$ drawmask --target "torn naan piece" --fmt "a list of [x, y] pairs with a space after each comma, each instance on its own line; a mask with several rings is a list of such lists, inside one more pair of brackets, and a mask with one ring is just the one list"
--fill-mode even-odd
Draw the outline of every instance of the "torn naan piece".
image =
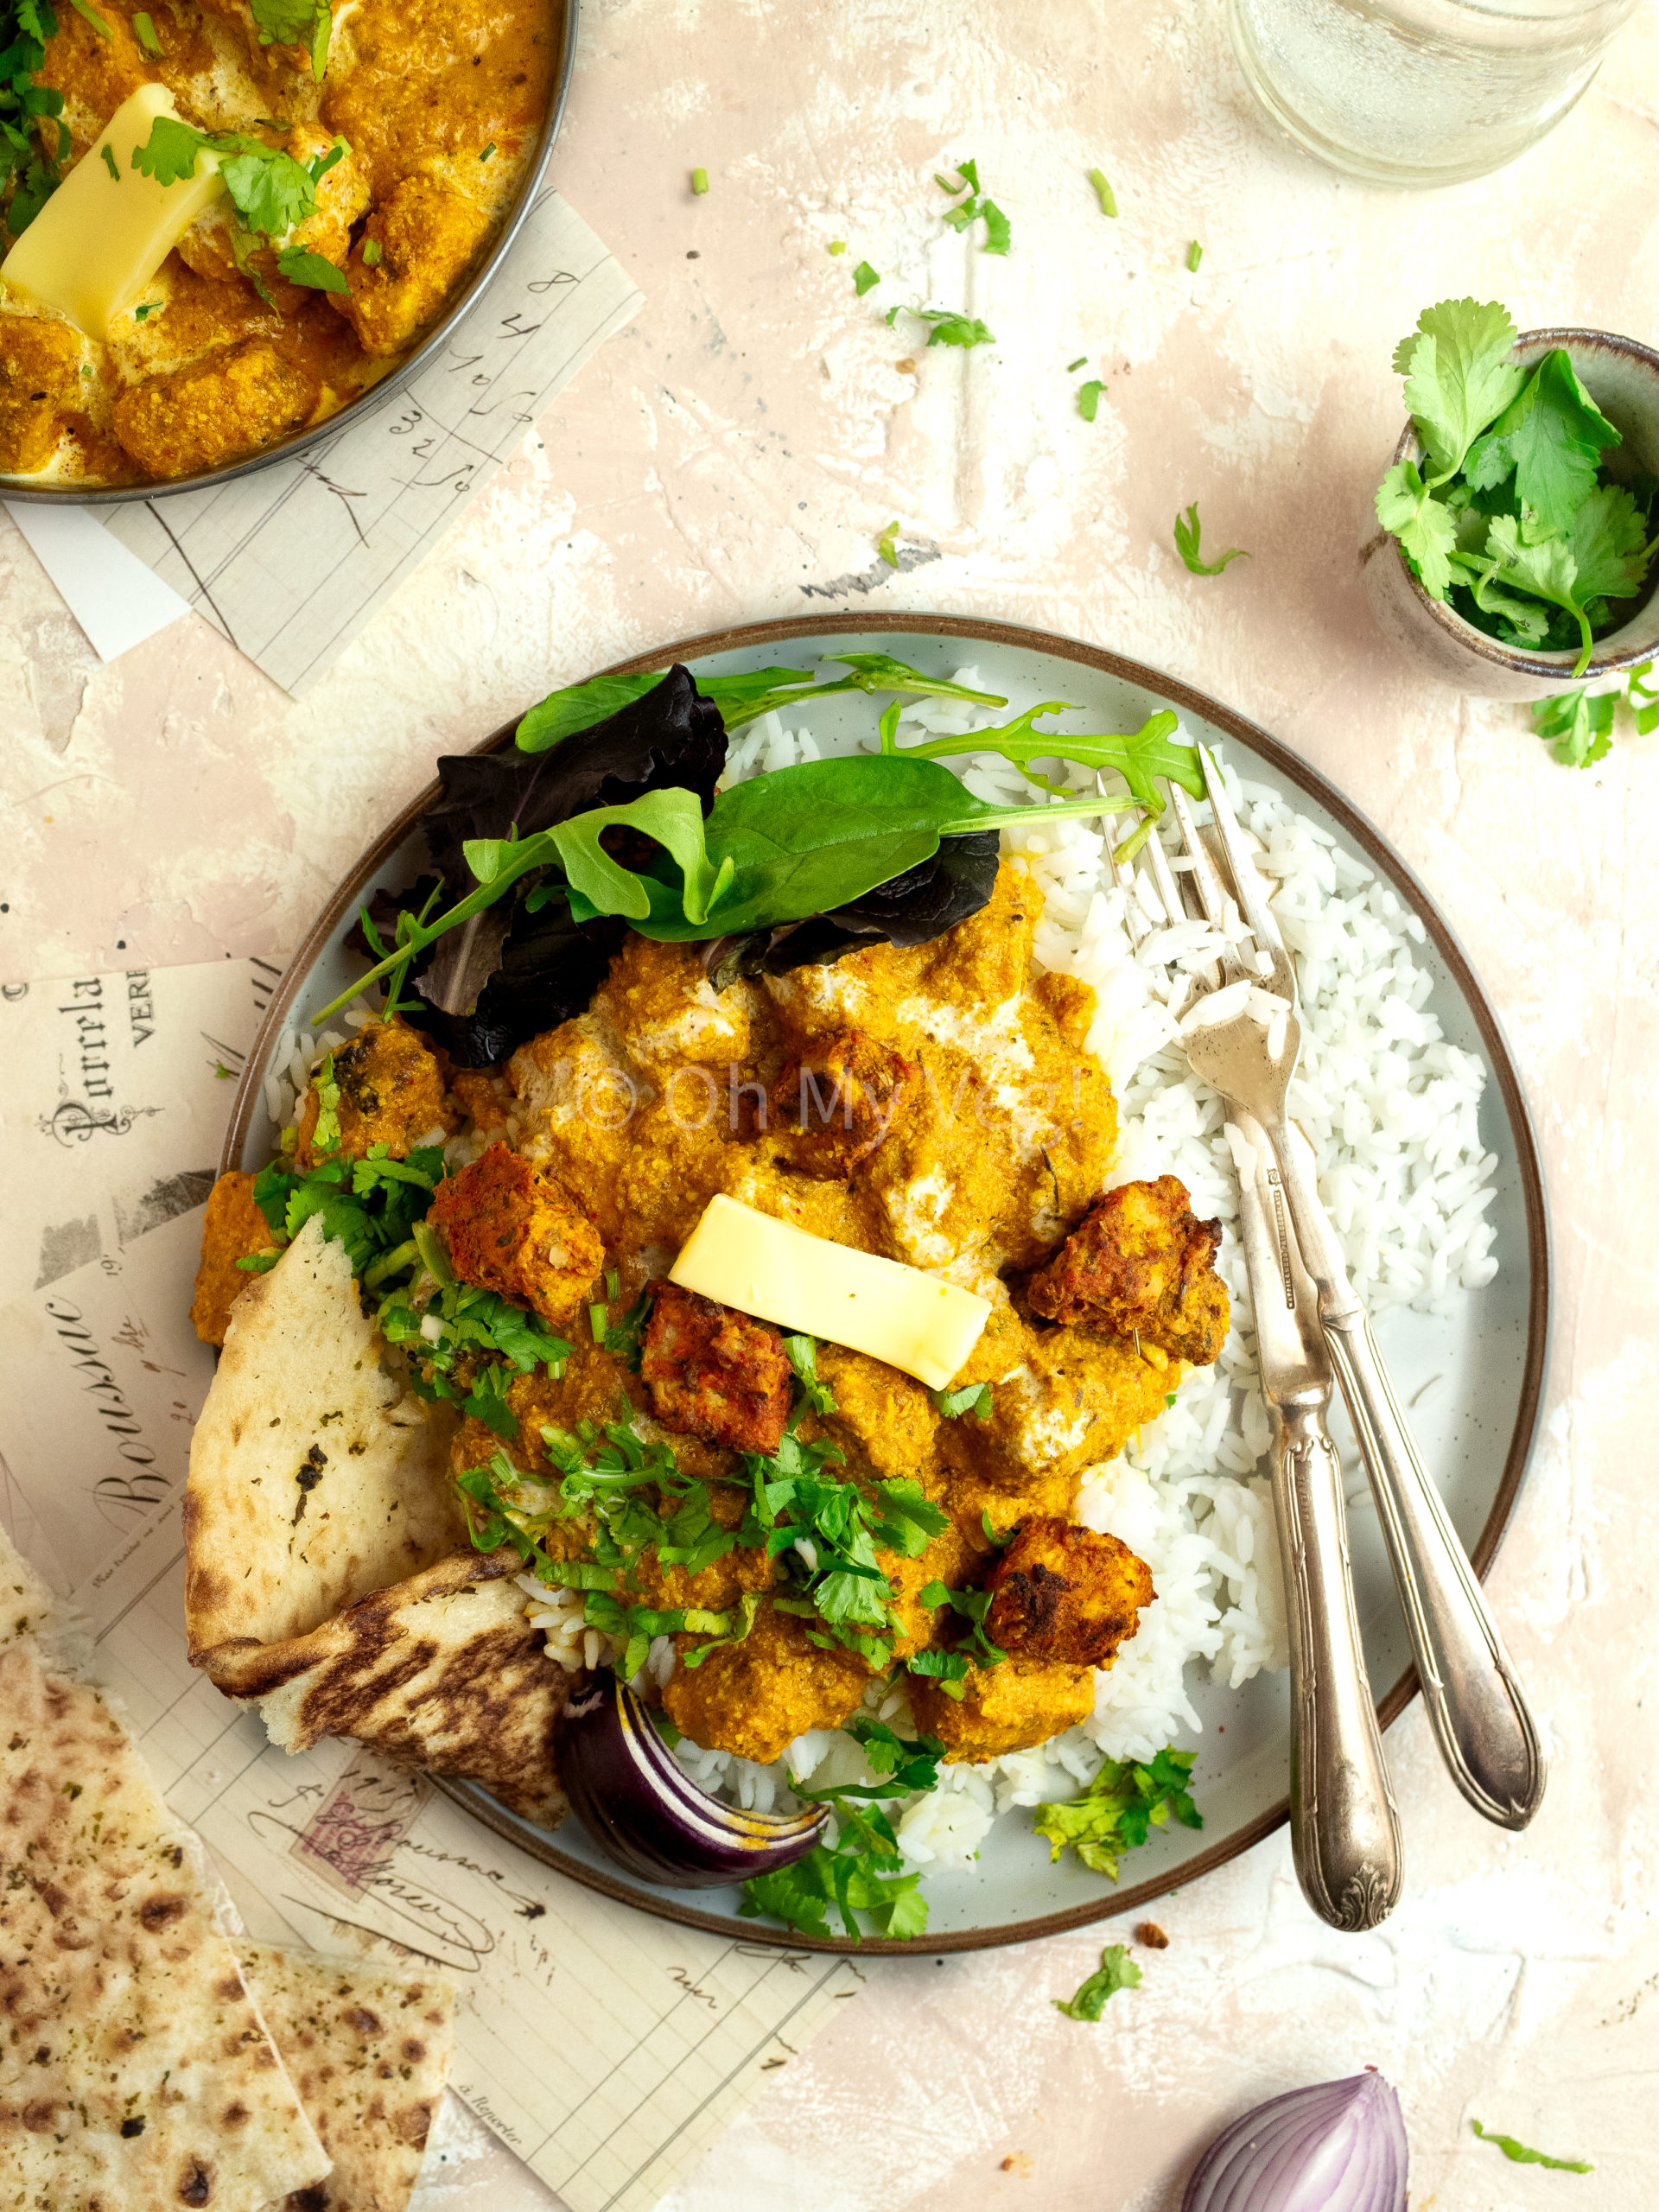
[[334, 2164], [327, 2179], [291, 2195], [281, 2212], [404, 2212], [414, 2188], [424, 2147], [453, 2056], [454, 1992], [435, 1978], [410, 1979], [374, 1965], [328, 1960], [312, 1954], [238, 1942], [237, 1958], [303, 2107]]
[[191, 1660], [219, 1678], [213, 1657], [227, 1646], [276, 1644], [305, 1635], [358, 1599], [426, 1568], [467, 1541], [448, 1475], [454, 1410], [416, 1397], [363, 1312], [346, 1249], [312, 1216], [270, 1271], [254, 1280], [232, 1312], [219, 1368], [193, 1438], [184, 1516], [188, 1555], [186, 1617]]
[[554, 1736], [573, 1678], [546, 1655], [543, 1636], [528, 1622], [518, 1554], [505, 1548], [490, 1554], [470, 1553], [450, 1558], [399, 1585], [360, 1600], [307, 1636], [277, 1646], [228, 1651], [213, 1679], [233, 1694], [257, 1699], [271, 1741], [293, 1753], [308, 1749], [325, 1735], [346, 1736], [373, 1746], [396, 1760], [475, 1779], [515, 1812], [543, 1826], [555, 1826], [568, 1809], [555, 1765]]
[[25, 1637], [37, 1637], [55, 1632], [62, 1605], [33, 1566], [14, 1545], [3, 1525], [0, 1525], [0, 1648]]
[[303, 2111], [214, 1916], [193, 1858], [194, 1840], [167, 1809], [135, 1747], [96, 1690], [47, 1671], [30, 1637], [0, 1649], [0, 2200], [10, 2212], [176, 2212], [179, 2206], [251, 2212], [323, 2181], [331, 2161]]

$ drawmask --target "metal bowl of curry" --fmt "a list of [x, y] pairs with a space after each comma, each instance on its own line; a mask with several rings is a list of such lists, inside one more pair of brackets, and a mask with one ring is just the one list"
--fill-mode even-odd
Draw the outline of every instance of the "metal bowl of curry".
[[[292, 454], [385, 397], [439, 353], [460, 321], [478, 304], [532, 205], [561, 123], [574, 62], [578, 0], [65, 0], [32, 70], [16, 81], [61, 99], [61, 112], [22, 118], [35, 125], [28, 155], [0, 146], [0, 490], [9, 500], [104, 502], [204, 489]], [[201, 208], [147, 278], [118, 296], [128, 265], [109, 247], [109, 234], [128, 220], [156, 222], [163, 179]], [[0, 0], [0, 42], [17, 59], [16, 0]], [[87, 216], [65, 264], [50, 254]]]

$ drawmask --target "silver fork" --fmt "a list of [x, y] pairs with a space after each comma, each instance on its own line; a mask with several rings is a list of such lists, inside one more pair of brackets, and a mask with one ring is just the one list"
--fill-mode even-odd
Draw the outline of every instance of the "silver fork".
[[[1430, 1718], [1443, 1758], [1463, 1795], [1484, 1817], [1513, 1830], [1526, 1827], [1542, 1799], [1546, 1765], [1529, 1707], [1466, 1555], [1417, 1448], [1375, 1341], [1368, 1312], [1352, 1288], [1338, 1241], [1316, 1191], [1312, 1150], [1286, 1115], [1286, 1094], [1300, 1052], [1300, 1003], [1294, 969], [1215, 764], [1200, 747], [1206, 786], [1241, 918], [1268, 959], [1262, 973], [1250, 976], [1231, 954], [1222, 962], [1222, 988], [1246, 979], [1287, 1001], [1278, 1057], [1268, 1055], [1269, 1037], [1248, 1010], [1187, 1032], [1184, 1039], [1192, 1069], [1235, 1109], [1255, 1116], [1274, 1152], [1303, 1260], [1317, 1289], [1326, 1345], [1361, 1444]], [[1198, 905], [1213, 928], [1224, 925], [1226, 893], [1184, 791], [1169, 787]]]

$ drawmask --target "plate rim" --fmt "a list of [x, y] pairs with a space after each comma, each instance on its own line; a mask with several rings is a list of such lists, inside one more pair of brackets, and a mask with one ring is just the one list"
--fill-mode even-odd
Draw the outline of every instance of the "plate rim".
[[[1516, 1414], [1494, 1500], [1470, 1556], [1483, 1583], [1510, 1525], [1538, 1428], [1548, 1365], [1554, 1259], [1548, 1207], [1535, 1129], [1503, 1025], [1457, 936], [1416, 873], [1359, 810], [1316, 768], [1252, 720], [1177, 677], [1100, 646], [1026, 626], [968, 616], [854, 611], [751, 622], [679, 639], [610, 664], [594, 676], [621, 675], [798, 638], [888, 632], [963, 639], [1045, 653], [1151, 691], [1238, 739], [1325, 810], [1407, 899], [1423, 924], [1473, 1017], [1513, 1135], [1523, 1204], [1529, 1269], [1526, 1351]], [[471, 1782], [429, 1771], [426, 1777], [439, 1792], [542, 1864], [596, 1892], [679, 1924], [784, 1950], [918, 1958], [1035, 1941], [1140, 1909], [1236, 1858], [1288, 1821], [1288, 1795], [1170, 1872], [1028, 1922], [940, 1932], [925, 1941], [813, 1936], [688, 1907], [676, 1897], [646, 1897], [603, 1870], [557, 1854]], [[298, 946], [272, 996], [244, 1066], [219, 1160], [219, 1174], [238, 1167], [260, 1096], [267, 1055], [316, 959], [357, 899], [357, 889], [400, 846], [440, 787], [435, 779], [359, 855]], [[1376, 1703], [1379, 1728], [1386, 1730], [1419, 1693], [1420, 1681], [1411, 1665]], [[475, 754], [497, 750], [512, 739], [517, 717], [467, 749]]]

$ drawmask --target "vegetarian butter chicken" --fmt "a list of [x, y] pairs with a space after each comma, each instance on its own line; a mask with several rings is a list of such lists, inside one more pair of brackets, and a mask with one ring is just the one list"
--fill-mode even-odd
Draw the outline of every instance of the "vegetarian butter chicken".
[[[517, 190], [548, 106], [559, 33], [550, 0], [340, 0], [336, 12], [274, 0], [153, 0], [146, 11], [111, 0], [80, 13], [66, 0], [34, 75], [33, 98], [61, 95], [61, 118], [36, 117], [32, 160], [12, 148], [10, 175], [0, 169], [0, 256], [43, 225], [118, 111], [144, 86], [165, 86], [174, 113], [154, 123], [143, 159], [163, 185], [205, 149], [226, 182], [136, 294], [85, 328], [11, 282], [0, 286], [0, 472], [91, 488], [174, 479], [238, 461], [334, 414], [407, 356], [471, 270]], [[136, 145], [102, 146], [112, 220], [146, 185], [134, 171]]]
[[[527, 1043], [499, 1070], [457, 1071], [401, 1020], [372, 1021], [314, 1077], [289, 1146], [299, 1165], [326, 1156], [373, 1165], [448, 1141], [448, 1170], [418, 1231], [427, 1271], [381, 1324], [431, 1385], [442, 1302], [471, 1285], [561, 1339], [558, 1358], [519, 1370], [488, 1349], [450, 1369], [443, 1395], [467, 1394], [452, 1462], [480, 1543], [516, 1542], [543, 1578], [594, 1593], [617, 1651], [671, 1633], [677, 1663], [652, 1695], [696, 1743], [768, 1762], [803, 1731], [844, 1723], [876, 1677], [902, 1674], [916, 1722], [957, 1758], [982, 1761], [1046, 1739], [1092, 1711], [1094, 1681], [1155, 1595], [1147, 1567], [1122, 1543], [1072, 1520], [1077, 1480], [1160, 1412], [1185, 1370], [1215, 1360], [1228, 1330], [1228, 1295], [1213, 1267], [1218, 1225], [1194, 1221], [1183, 1185], [1170, 1177], [1103, 1192], [1116, 1148], [1116, 1103], [1088, 1038], [1093, 991], [1032, 963], [1041, 895], [1018, 862], [1004, 862], [988, 905], [926, 945], [878, 948], [716, 991], [699, 948], [626, 937], [588, 1013]], [[665, 1280], [712, 1197], [721, 1193], [824, 1239], [945, 1277], [990, 1301], [990, 1317], [966, 1364], [938, 1391], [874, 1357], [798, 1336]], [[213, 1194], [194, 1319], [204, 1337], [222, 1341], [230, 1301], [272, 1238], [247, 1176], [230, 1175]]]

